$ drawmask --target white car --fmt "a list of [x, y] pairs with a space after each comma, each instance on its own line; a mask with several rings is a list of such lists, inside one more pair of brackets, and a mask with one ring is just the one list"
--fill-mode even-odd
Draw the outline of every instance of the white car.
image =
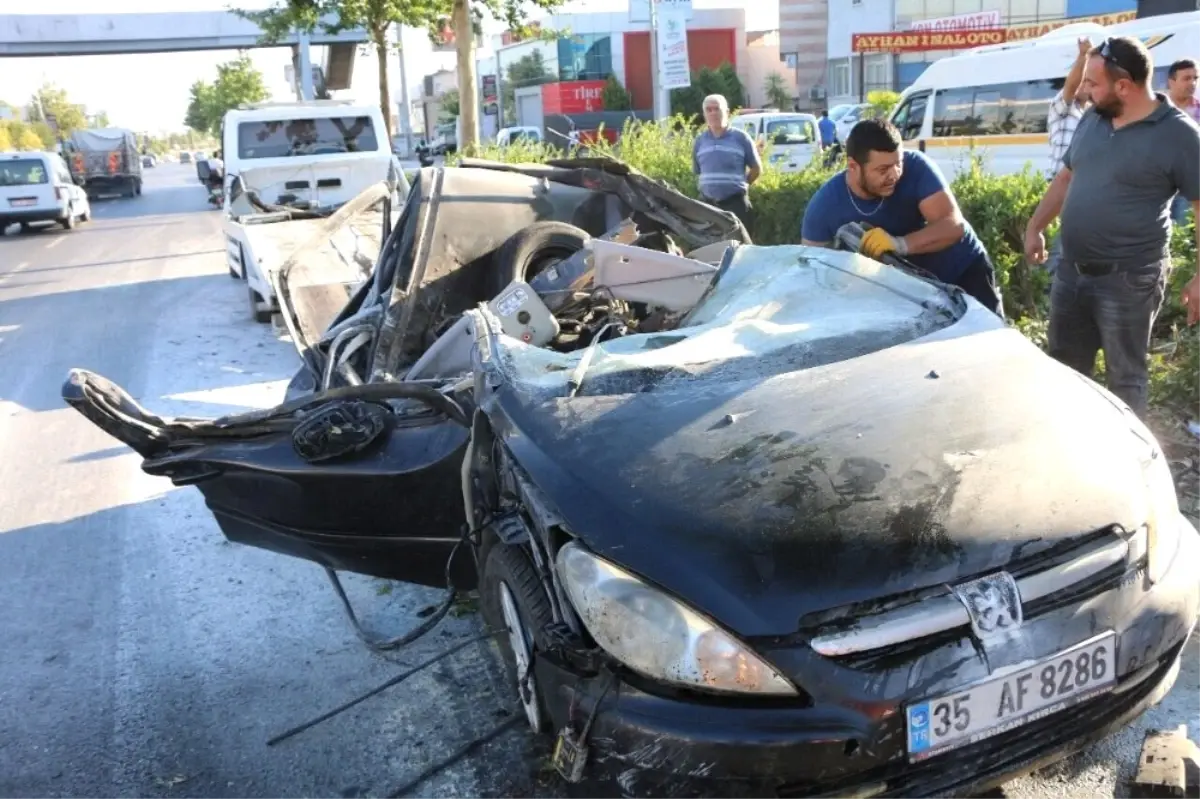
[[22, 232], [27, 232], [34, 223], [58, 223], [68, 230], [73, 229], [78, 221], [88, 221], [91, 217], [90, 203], [85, 191], [75, 183], [65, 162], [57, 154], [46, 152], [0, 152], [0, 233], [11, 224], [20, 224]]
[[836, 131], [837, 141], [844, 145], [853, 127], [861, 120], [874, 118], [880, 115], [875, 111], [875, 107], [868, 103], [853, 105], [835, 119], [831, 113], [831, 119], [834, 119]]

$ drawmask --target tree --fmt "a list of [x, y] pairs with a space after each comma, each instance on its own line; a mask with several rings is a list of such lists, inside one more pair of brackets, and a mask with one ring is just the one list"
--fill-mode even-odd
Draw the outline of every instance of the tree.
[[24, 127], [17, 142], [17, 149], [28, 151], [39, 151], [45, 149], [45, 144], [33, 129], [29, 127]]
[[703, 98], [711, 94], [719, 94], [725, 97], [731, 111], [745, 107], [745, 90], [732, 65], [725, 61], [716, 71], [705, 66], [691, 75], [691, 85], [686, 88], [672, 90], [670, 97], [671, 114], [680, 114], [690, 119], [698, 118], [702, 113]]
[[184, 123], [187, 127], [198, 132], [208, 132], [214, 115], [215, 101], [215, 91], [213, 85], [202, 80], [196, 80], [190, 88], [190, 100], [186, 111]]
[[872, 110], [877, 118], [887, 118], [898, 103], [900, 98], [900, 93], [887, 90], [875, 90], [868, 92], [866, 99], [868, 103], [872, 106]]
[[7, 125], [0, 121], [0, 151], [10, 151], [14, 149], [14, 145]]
[[92, 126], [99, 128], [106, 128], [111, 126], [110, 119], [106, 111], [99, 111], [94, 116]]
[[779, 72], [773, 72], [766, 77], [763, 88], [768, 105], [784, 110], [789, 110], [792, 105], [792, 97], [787, 89], [784, 77]]
[[546, 65], [541, 50], [535, 50], [515, 60], [505, 68], [505, 77], [501, 87], [501, 103], [503, 107], [505, 124], [517, 124], [515, 96], [516, 89], [540, 85], [556, 81], [558, 77], [552, 73]]
[[262, 11], [234, 10], [236, 14], [257, 24], [262, 29], [261, 44], [276, 44], [296, 29], [312, 33], [318, 28], [331, 33], [354, 29], [365, 29], [377, 53], [380, 91], [380, 105], [390, 138], [392, 113], [387, 73], [388, 29], [395, 25], [425, 29], [433, 40], [445, 40], [447, 28], [453, 33], [458, 59], [459, 90], [464, 141], [459, 142], [460, 151], [478, 144], [478, 86], [474, 53], [475, 35], [481, 30], [483, 10], [506, 23], [510, 31], [521, 35], [530, 31], [523, 21], [529, 5], [546, 10], [557, 8], [564, 0], [478, 0], [473, 9], [471, 0], [272, 0], [272, 6]]
[[458, 89], [449, 89], [442, 93], [438, 99], [440, 110], [440, 115], [441, 121], [451, 121], [460, 114], [460, 97]]
[[27, 119], [31, 122], [46, 122], [43, 112], [54, 117], [60, 134], [66, 135], [75, 130], [88, 128], [83, 106], [71, 103], [65, 90], [47, 82], [33, 94], [27, 107]]
[[190, 89], [190, 100], [185, 116], [184, 124], [201, 134], [219, 135], [221, 124], [226, 112], [243, 104], [263, 101], [269, 98], [262, 73], [254, 66], [248, 55], [243, 54], [236, 59], [217, 66], [217, 79], [211, 84], [201, 80], [194, 81]]
[[605, 111], [618, 111], [631, 110], [632, 104], [632, 99], [630, 94], [613, 73], [609, 74], [602, 92], [602, 101]]

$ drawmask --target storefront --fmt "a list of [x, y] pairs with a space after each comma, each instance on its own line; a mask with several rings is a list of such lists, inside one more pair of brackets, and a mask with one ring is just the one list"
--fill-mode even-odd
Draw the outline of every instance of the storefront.
[[[977, 17], [980, 26], [1006, 28], [1009, 40], [1036, 38], [1058, 27], [1074, 22], [1093, 22], [1103, 25], [1112, 25], [1135, 18], [1137, 5], [1136, 0], [895, 0], [896, 13], [894, 30], [901, 31], [923, 26], [953, 25], [965, 18]], [[903, 53], [896, 56], [895, 85], [897, 90], [902, 90], [913, 83], [931, 62], [962, 51], [945, 51], [922, 53]]]
[[[479, 76], [500, 74], [501, 80], [501, 99], [508, 98], [512, 92], [543, 84], [581, 82], [600, 87], [610, 74], [615, 76], [630, 93], [635, 110], [652, 108], [650, 40], [648, 22], [631, 20], [628, 12], [553, 15], [540, 23], [543, 29], [569, 31], [568, 35], [549, 40], [513, 41], [510, 35], [494, 37], [492, 54], [480, 59], [477, 66]], [[692, 70], [708, 67], [716, 68], [726, 61], [733, 65], [745, 83], [746, 46], [745, 13], [743, 8], [697, 9], [692, 10], [687, 26], [689, 64]], [[555, 91], [543, 89], [542, 105]], [[503, 88], [506, 82], [512, 84], [507, 92]]]

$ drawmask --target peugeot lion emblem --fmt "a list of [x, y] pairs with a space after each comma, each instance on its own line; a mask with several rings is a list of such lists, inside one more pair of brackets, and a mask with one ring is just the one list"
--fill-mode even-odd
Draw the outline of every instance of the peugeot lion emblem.
[[1020, 628], [1023, 618], [1020, 595], [1016, 582], [1009, 573], [1003, 571], [963, 583], [950, 588], [968, 612], [973, 634], [981, 641], [1004, 635]]

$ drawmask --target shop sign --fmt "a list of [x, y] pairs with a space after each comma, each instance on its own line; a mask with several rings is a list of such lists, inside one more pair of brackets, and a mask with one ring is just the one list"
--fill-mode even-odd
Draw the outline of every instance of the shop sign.
[[1008, 41], [1018, 41], [1038, 38], [1048, 33], [1070, 24], [1085, 23], [1092, 23], [1104, 26], [1111, 26], [1127, 22], [1136, 19], [1136, 11], [1123, 12], [1055, 20], [1033, 24], [1010, 26], [1006, 28]]
[[908, 28], [912, 31], [936, 31], [959, 30], [995, 29], [1003, 26], [1000, 10], [991, 10], [939, 18], [914, 21]]
[[872, 33], [852, 34], [852, 53], [895, 53], [966, 49], [989, 45], [1000, 44], [1006, 41], [1006, 31], [1000, 27], [991, 29]]
[[604, 110], [603, 103], [603, 92], [606, 81], [570, 81], [546, 84], [542, 85], [543, 105], [543, 114], [561, 114], [566, 115], [586, 113]]

